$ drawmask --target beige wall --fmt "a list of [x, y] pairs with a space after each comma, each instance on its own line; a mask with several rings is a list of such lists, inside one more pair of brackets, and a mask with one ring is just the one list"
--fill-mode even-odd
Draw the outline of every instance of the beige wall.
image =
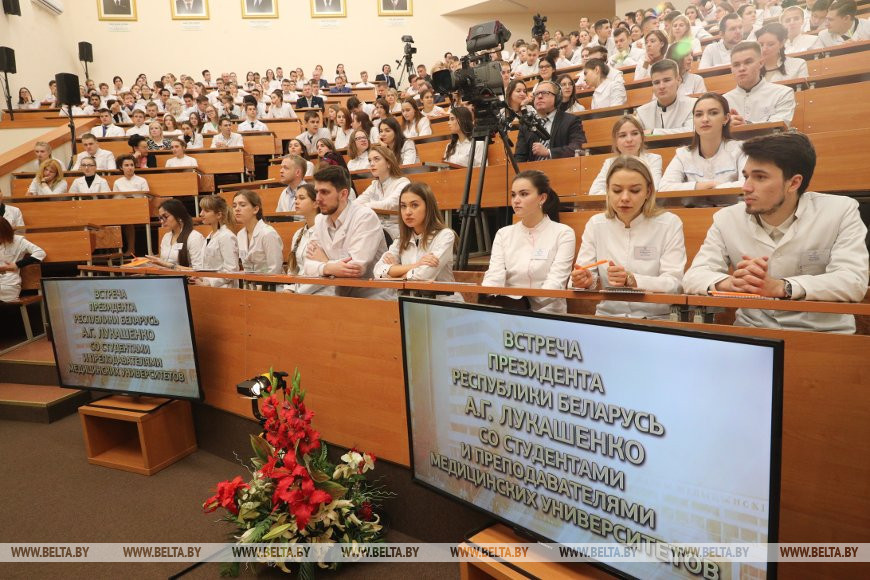
[[[138, 0], [138, 21], [120, 24], [98, 21], [96, 0], [66, 0], [66, 12], [57, 18], [25, 0], [21, 1], [22, 17], [0, 16], [0, 42], [16, 49], [19, 73], [10, 79], [14, 91], [22, 85], [30, 87], [38, 99], [45, 94], [47, 82], [57, 72], [75, 72], [84, 81], [83, 67], [77, 60], [77, 41], [92, 41], [95, 61], [89, 66], [92, 79], [109, 82], [114, 74], [120, 74], [127, 85], [141, 71], [153, 81], [167, 71], [188, 73], [197, 78], [204, 67], [216, 72], [234, 70], [243, 78], [246, 71], [282, 66], [286, 69], [302, 66], [308, 75], [315, 64], [322, 63], [329, 78], [336, 63], [343, 62], [354, 79], [363, 67], [373, 76], [383, 63], [393, 64], [403, 53], [402, 34], [413, 34], [419, 51], [413, 62], [430, 66], [448, 49], [458, 55], [464, 54], [464, 42], [469, 26], [498, 17], [513, 33], [512, 37], [529, 39], [533, 13], [480, 14], [449, 16], [442, 15], [479, 3], [471, 0], [415, 0], [413, 18], [384, 18], [377, 15], [377, 0], [348, 0], [347, 18], [330, 20], [310, 19], [308, 0], [281, 0], [279, 20], [242, 20], [239, 0], [210, 0], [210, 21], [195, 21], [200, 30], [186, 30], [192, 21], [172, 21], [169, 0]], [[548, 27], [568, 31], [577, 27], [579, 12], [548, 13]], [[589, 13], [590, 19], [607, 15]], [[607, 3], [595, 5], [607, 9]]]

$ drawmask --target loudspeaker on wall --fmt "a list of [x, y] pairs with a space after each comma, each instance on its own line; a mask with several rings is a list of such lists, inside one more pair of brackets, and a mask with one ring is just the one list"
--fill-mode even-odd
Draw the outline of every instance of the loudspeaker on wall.
[[13, 49], [8, 47], [0, 47], [0, 72], [15, 74], [17, 71], [15, 57], [15, 53]]
[[57, 97], [58, 105], [72, 105], [77, 106], [81, 104], [81, 98], [79, 90], [79, 79], [77, 75], [70, 73], [56, 73], [55, 78], [57, 86]]
[[93, 51], [92, 44], [88, 42], [78, 42], [79, 56], [79, 60], [83, 62], [93, 62]]

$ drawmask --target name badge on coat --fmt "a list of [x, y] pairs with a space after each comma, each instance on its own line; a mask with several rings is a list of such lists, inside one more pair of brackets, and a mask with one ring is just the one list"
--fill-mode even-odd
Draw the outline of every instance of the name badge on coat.
[[634, 259], [639, 260], [654, 260], [658, 259], [658, 249], [654, 246], [634, 246]]

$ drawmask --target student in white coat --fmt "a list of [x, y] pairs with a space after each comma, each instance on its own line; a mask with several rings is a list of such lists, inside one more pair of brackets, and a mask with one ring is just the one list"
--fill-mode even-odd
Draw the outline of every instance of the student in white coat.
[[[614, 287], [635, 288], [652, 292], [679, 293], [686, 260], [686, 254], [682, 223], [676, 215], [656, 207], [655, 190], [649, 168], [636, 157], [620, 156], [611, 164], [607, 177], [606, 211], [591, 218], [587, 223], [582, 236], [581, 245], [571, 277], [573, 286], [577, 288]], [[669, 305], [616, 301], [603, 301], [597, 306], [596, 314], [637, 318], [668, 318], [670, 311]], [[608, 262], [593, 268], [589, 265], [603, 260]]]
[[731, 56], [731, 69], [737, 83], [736, 87], [724, 95], [730, 105], [732, 127], [750, 123], [764, 123], [781, 121], [789, 125], [792, 120], [796, 106], [794, 90], [790, 87], [768, 82], [762, 75], [763, 64], [760, 45], [753, 41], [744, 41], [733, 48]]
[[[317, 204], [315, 188], [311, 183], [302, 183], [298, 188], [295, 195], [296, 209], [302, 216], [305, 222], [302, 228], [296, 231], [292, 239], [288, 260], [287, 275], [303, 275], [306, 254], [319, 211]], [[316, 284], [293, 283], [284, 286], [285, 291], [302, 294], [335, 295], [335, 286]]]
[[[410, 182], [408, 178], [402, 176], [401, 168], [392, 150], [384, 145], [378, 144], [371, 146], [369, 152], [370, 169], [374, 178], [369, 187], [353, 203], [374, 209], [389, 210], [398, 210], [400, 193]], [[384, 229], [390, 235], [391, 239], [396, 239], [399, 235], [398, 216], [379, 216]]]
[[10, 224], [14, 230], [25, 229], [25, 224], [21, 210], [18, 208], [4, 203], [0, 200], [0, 217], [5, 218]]
[[659, 191], [667, 191], [739, 187], [743, 183], [742, 170], [745, 161], [740, 142], [730, 138], [730, 116], [728, 112], [728, 102], [719, 93], [709, 92], [698, 98], [693, 109], [694, 135], [691, 145], [678, 148], [675, 155], [663, 174], [659, 187]]
[[280, 236], [272, 226], [263, 221], [262, 202], [258, 194], [251, 190], [245, 190], [238, 191], [233, 199], [233, 210], [236, 223], [242, 226], [237, 235], [239, 254], [243, 270], [250, 273], [283, 274], [283, 242]]
[[36, 175], [30, 184], [27, 191], [27, 195], [49, 195], [66, 193], [68, 189], [68, 185], [64, 177], [64, 171], [59, 161], [51, 158], [42, 162], [37, 169]]
[[[409, 183], [401, 193], [400, 202], [401, 225], [399, 238], [394, 239], [388, 251], [384, 253], [374, 269], [374, 275], [379, 278], [403, 278], [411, 280], [454, 282], [453, 265], [457, 239], [456, 233], [441, 220], [436, 198], [429, 185], [422, 183]], [[438, 297], [450, 301], [463, 301], [459, 293]]]
[[21, 287], [20, 269], [30, 264], [42, 262], [47, 254], [41, 248], [30, 242], [20, 235], [16, 235], [10, 222], [4, 217], [0, 217], [0, 302], [6, 302], [15, 300], [19, 298]]
[[348, 171], [359, 171], [369, 169], [368, 151], [370, 147], [369, 132], [361, 128], [352, 130], [350, 141], [348, 145], [348, 156], [350, 159], [347, 163]]
[[[684, 278], [683, 284], [687, 293], [705, 294], [712, 290], [741, 292], [788, 300], [812, 300], [861, 302], [867, 290], [869, 261], [866, 243], [867, 229], [860, 217], [857, 201], [845, 196], [821, 194], [807, 190], [815, 167], [816, 157], [811, 141], [801, 133], [782, 133], [750, 139], [743, 146], [748, 158], [745, 166], [744, 201], [717, 211], [705, 241]], [[855, 333], [854, 316], [814, 312], [738, 309], [735, 324], [744, 326], [846, 333]]]
[[686, 96], [700, 94], [707, 92], [704, 78], [690, 71], [693, 63], [693, 54], [684, 51], [682, 46], [678, 44], [669, 46], [667, 54], [667, 59], [672, 60], [677, 63], [681, 80], [678, 90], [678, 94]]
[[[471, 111], [467, 107], [460, 106], [452, 108], [448, 118], [448, 128], [451, 134], [451, 138], [445, 150], [443, 161], [467, 167], [469, 159], [472, 141], [473, 119]], [[479, 141], [475, 146], [475, 152], [473, 162], [473, 167], [479, 167], [483, 161], [485, 151], [483, 142]]]
[[705, 46], [698, 68], [700, 70], [730, 64], [730, 55], [732, 50], [742, 39], [742, 28], [741, 19], [736, 13], [729, 13], [722, 17], [720, 21], [720, 40], [709, 44]]
[[432, 134], [431, 124], [427, 116], [422, 113], [416, 100], [412, 98], [408, 98], [403, 101], [401, 107], [401, 125], [404, 136], [408, 138], [427, 136]]
[[665, 58], [669, 44], [666, 36], [661, 30], [653, 30], [644, 37], [645, 43], [645, 57], [636, 66], [633, 81], [649, 78], [651, 73], [651, 67]]
[[857, 18], [857, 3], [853, 0], [835, 0], [830, 7], [826, 19], [828, 25], [826, 30], [822, 30], [819, 34], [819, 41], [825, 47], [835, 46], [843, 43], [870, 40], [870, 20]]
[[606, 179], [611, 166], [615, 159], [622, 155], [634, 156], [640, 158], [648, 167], [652, 176], [654, 188], [658, 186], [662, 176], [662, 159], [660, 155], [646, 151], [643, 124], [633, 115], [624, 115], [614, 123], [612, 130], [613, 148], [614, 156], [606, 160], [592, 184], [588, 193], [592, 195], [603, 195], [607, 192]]
[[593, 90], [591, 109], [596, 109], [624, 105], [628, 99], [624, 84], [619, 80], [609, 78], [610, 68], [602, 59], [588, 59], [584, 66], [584, 75], [586, 84]]
[[800, 78], [805, 78], [809, 76], [807, 62], [801, 58], [788, 57], [785, 53], [785, 41], [787, 33], [785, 28], [780, 24], [775, 22], [766, 25], [757, 31], [756, 35], [757, 41], [761, 47], [761, 55], [763, 63], [762, 68], [765, 80], [772, 82]]
[[[528, 170], [515, 175], [511, 189], [511, 202], [515, 215], [520, 221], [497, 231], [493, 244], [489, 266], [482, 282], [482, 286], [538, 288], [556, 290], [565, 289], [572, 269], [576, 238], [573, 230], [569, 226], [558, 223], [558, 197], [551, 187], [548, 177], [542, 171]], [[561, 314], [567, 312], [566, 299], [530, 297], [526, 300], [531, 311]], [[523, 298], [519, 303], [527, 303]]]
[[296, 196], [299, 186], [303, 183], [307, 168], [307, 161], [298, 155], [292, 154], [287, 154], [282, 160], [279, 171], [279, 181], [286, 186], [279, 196], [278, 203], [276, 209], [277, 212], [287, 212], [296, 211]]
[[232, 120], [228, 117], [221, 117], [219, 125], [220, 132], [213, 137], [210, 148], [223, 148], [244, 147], [244, 142], [242, 135], [238, 133], [232, 132]]
[[91, 133], [85, 133], [81, 139], [82, 146], [85, 150], [77, 155], [72, 171], [78, 171], [81, 160], [85, 157], [93, 157], [96, 161], [98, 171], [116, 170], [115, 156], [109, 151], [100, 148], [95, 136]]
[[[203, 250], [202, 269], [206, 271], [211, 271], [223, 273], [239, 273], [239, 253], [237, 240], [235, 235], [228, 227], [233, 222], [228, 206], [225, 200], [219, 196], [213, 195], [200, 198], [200, 215], [204, 225], [209, 226], [211, 230], [206, 237]], [[191, 281], [198, 285], [217, 287], [236, 288], [237, 284], [236, 280], [223, 278], [203, 277], [192, 277]]]
[[393, 115], [381, 120], [381, 122], [378, 126], [379, 139], [380, 143], [389, 147], [394, 153], [397, 159], [401, 165], [405, 165], [419, 163], [419, 159], [414, 142], [405, 138], [398, 122]]
[[74, 179], [69, 189], [69, 193], [106, 193], [111, 191], [107, 181], [101, 176], [96, 174], [96, 160], [90, 157], [86, 157], [81, 161], [80, 165], [83, 175]]
[[[143, 177], [135, 175], [135, 160], [131, 154], [122, 155], [117, 158], [117, 163], [123, 174], [114, 181], [113, 186], [113, 192], [121, 193], [138, 192], [145, 192], [149, 191], [149, 186], [147, 182]], [[134, 196], [116, 195], [116, 198], [132, 197]]]
[[678, 94], [681, 81], [677, 63], [667, 58], [652, 65], [650, 73], [653, 91], [653, 100], [640, 106], [637, 110], [637, 116], [643, 125], [647, 135], [660, 135], [684, 133], [691, 131], [692, 127], [692, 109], [696, 99]]
[[185, 141], [180, 137], [176, 137], [171, 140], [172, 156], [167, 159], [165, 167], [168, 168], [191, 167], [195, 168], [198, 167], [198, 160], [185, 154], [187, 146]]
[[807, 17], [804, 9], [799, 6], [789, 6], [783, 10], [779, 20], [782, 25], [786, 28], [787, 33], [787, 37], [785, 41], [785, 55], [822, 48], [824, 48], [816, 35], [804, 34], [803, 29], [804, 23]]
[[193, 227], [192, 219], [181, 201], [174, 198], [169, 198], [162, 202], [158, 209], [158, 217], [162, 226], [168, 229], [160, 241], [160, 256], [147, 256], [150, 261], [163, 267], [175, 269], [179, 267], [187, 269], [199, 270], [203, 268], [203, 252], [205, 244], [205, 238], [197, 231]]
[[[322, 215], [318, 216], [307, 249], [302, 273], [307, 276], [331, 276], [343, 278], [372, 278], [374, 266], [387, 247], [381, 222], [373, 210], [358, 203], [348, 201], [350, 186], [349, 174], [344, 168], [330, 165], [316, 171], [314, 176], [317, 204]], [[343, 296], [390, 300], [396, 295], [391, 289], [375, 288], [336, 287], [336, 294]]]

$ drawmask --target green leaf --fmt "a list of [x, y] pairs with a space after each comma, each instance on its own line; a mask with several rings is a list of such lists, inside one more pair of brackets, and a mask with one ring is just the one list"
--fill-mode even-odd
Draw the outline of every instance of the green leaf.
[[347, 488], [333, 481], [316, 482], [316, 487], [330, 494], [335, 499], [342, 499], [346, 494], [348, 490]]
[[324, 472], [315, 470], [309, 469], [310, 474], [313, 480], [317, 483], [321, 483], [326, 482], [330, 480], [330, 476]]
[[263, 462], [268, 461], [269, 457], [275, 453], [274, 449], [263, 437], [252, 435], [250, 437], [251, 441], [251, 445], [254, 452]]
[[268, 533], [264, 536], [262, 538], [263, 541], [271, 539], [277, 537], [291, 527], [292, 523], [272, 527]]
[[220, 567], [220, 577], [238, 577], [240, 573], [240, 562], [223, 562]]

